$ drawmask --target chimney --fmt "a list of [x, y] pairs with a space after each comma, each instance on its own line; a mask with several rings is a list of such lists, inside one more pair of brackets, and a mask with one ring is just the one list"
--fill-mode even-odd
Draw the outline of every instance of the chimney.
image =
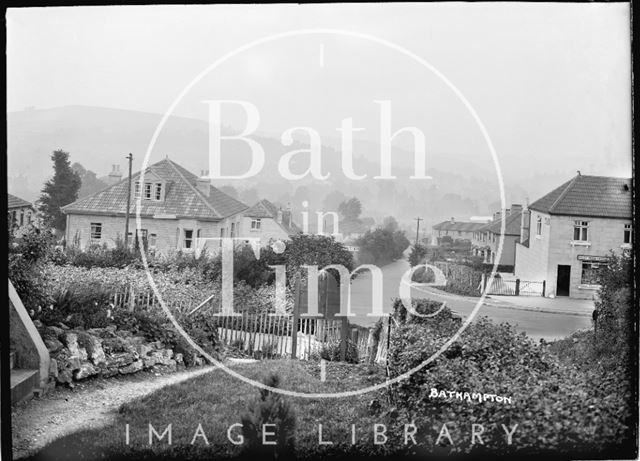
[[502, 212], [500, 211], [496, 211], [498, 212], [494, 212], [493, 217], [493, 221], [497, 221], [501, 219], [501, 216]]
[[205, 177], [205, 175], [203, 175], [196, 180], [196, 189], [204, 195], [204, 196], [209, 197], [210, 193], [210, 188], [211, 182], [209, 177]]
[[291, 203], [289, 202], [287, 203], [286, 214], [287, 218], [286, 219], [289, 227], [291, 227], [292, 223], [292, 214]]
[[530, 227], [530, 212], [527, 207], [522, 210], [521, 220], [520, 233], [520, 243], [522, 243], [529, 239]]
[[451, 217], [451, 223], [455, 223], [455, 218], [453, 217]]
[[511, 206], [511, 210], [512, 214], [518, 213], [522, 211], [523, 210], [523, 206], [520, 204], [512, 204]]
[[108, 182], [110, 185], [119, 182], [122, 178], [122, 174], [120, 170], [120, 165], [114, 164], [112, 164], [112, 170], [108, 175]]

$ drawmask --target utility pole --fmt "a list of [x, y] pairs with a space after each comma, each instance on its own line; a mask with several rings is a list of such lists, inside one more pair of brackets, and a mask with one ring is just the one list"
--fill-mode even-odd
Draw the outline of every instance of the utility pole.
[[129, 162], [128, 167], [128, 171], [129, 177], [128, 175], [127, 198], [126, 208], [125, 223], [125, 232], [124, 236], [125, 248], [127, 249], [129, 248], [128, 244], [129, 224], [130, 206], [131, 192], [132, 170], [132, 163], [133, 157], [130, 152], [129, 155], [125, 157]]
[[419, 242], [419, 231], [420, 221], [423, 220], [422, 218], [418, 217], [417, 218], [413, 218], [417, 221], [416, 238], [415, 245], [417, 246]]

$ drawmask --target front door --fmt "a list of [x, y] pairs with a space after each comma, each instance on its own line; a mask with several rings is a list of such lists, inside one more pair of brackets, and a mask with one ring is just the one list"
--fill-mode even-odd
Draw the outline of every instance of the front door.
[[570, 292], [570, 279], [571, 265], [558, 265], [557, 270], [557, 281], [556, 296], [569, 296]]

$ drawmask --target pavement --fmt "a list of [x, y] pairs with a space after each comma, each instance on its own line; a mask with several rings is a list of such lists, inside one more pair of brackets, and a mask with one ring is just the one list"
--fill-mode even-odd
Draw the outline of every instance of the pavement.
[[484, 297], [488, 304], [504, 308], [519, 309], [541, 312], [574, 315], [578, 315], [591, 317], [595, 307], [593, 299], [577, 299], [565, 297], [561, 297], [551, 298], [539, 296], [508, 296], [491, 295]]
[[[520, 331], [526, 332], [531, 338], [549, 341], [566, 337], [576, 331], [591, 328], [593, 307], [593, 300], [579, 300], [567, 298], [546, 298], [535, 296], [501, 296], [491, 295], [485, 298], [480, 308], [476, 309], [479, 298], [458, 295], [420, 284], [412, 284], [411, 297], [415, 299], [426, 298], [441, 302], [446, 302], [447, 307], [465, 318], [477, 311], [477, 318], [486, 316], [496, 323], [506, 322], [512, 324]], [[349, 319], [352, 323], [364, 326], [372, 326], [379, 318], [372, 315], [372, 278], [367, 270], [351, 282], [351, 309], [355, 316]], [[407, 260], [400, 260], [381, 268], [383, 273], [382, 290], [383, 312], [391, 312], [392, 299], [398, 298], [402, 275], [410, 268]]]

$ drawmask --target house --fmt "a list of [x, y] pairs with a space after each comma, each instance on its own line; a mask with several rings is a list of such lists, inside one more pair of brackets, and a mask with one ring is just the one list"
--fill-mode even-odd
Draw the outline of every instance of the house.
[[[502, 251], [498, 265], [513, 266], [515, 263], [515, 251], [516, 243], [520, 241], [522, 212], [523, 208], [521, 204], [512, 204], [510, 208], [504, 210], [506, 215], [502, 216], [502, 210], [493, 214], [493, 220], [475, 231], [472, 240], [472, 253], [473, 255], [482, 257], [484, 262], [488, 264], [495, 264], [500, 241], [502, 235], [504, 236]], [[502, 224], [503, 220], [505, 225], [504, 234], [502, 234]]]
[[467, 240], [471, 241], [475, 232], [484, 226], [486, 223], [478, 222], [468, 222], [456, 221], [453, 216], [449, 221], [445, 221], [432, 226], [432, 245], [438, 245], [442, 237], [449, 236], [455, 241], [456, 239]]
[[546, 291], [548, 295], [587, 299], [592, 298], [598, 288], [596, 277], [596, 270], [600, 264], [605, 263], [611, 250], [618, 252], [632, 249], [632, 202], [631, 179], [613, 177], [578, 175], [547, 194], [529, 206], [521, 225], [521, 243], [516, 245], [515, 273], [520, 279], [534, 281], [546, 280]]
[[9, 223], [10, 227], [14, 233], [19, 233], [25, 230], [28, 226], [34, 222], [35, 216], [35, 211], [33, 205], [27, 201], [11, 194], [7, 194], [8, 198], [7, 206]]
[[249, 237], [259, 237], [261, 245], [266, 245], [278, 240], [287, 240], [292, 235], [301, 233], [301, 231], [292, 219], [291, 209], [283, 210], [264, 198], [252, 206], [244, 212], [240, 230], [242, 236]]
[[[141, 239], [149, 248], [164, 252], [174, 249], [195, 249], [198, 239], [238, 236], [240, 225], [247, 206], [212, 186], [209, 178], [199, 177], [167, 158], [148, 167], [145, 171], [142, 184], [140, 171], [131, 177], [131, 191], [129, 228], [130, 242], [137, 241], [136, 203], [140, 197]], [[119, 239], [123, 239], [125, 230], [128, 177], [102, 190], [61, 208], [67, 217], [66, 240], [69, 244], [83, 248], [96, 244], [114, 247]]]

